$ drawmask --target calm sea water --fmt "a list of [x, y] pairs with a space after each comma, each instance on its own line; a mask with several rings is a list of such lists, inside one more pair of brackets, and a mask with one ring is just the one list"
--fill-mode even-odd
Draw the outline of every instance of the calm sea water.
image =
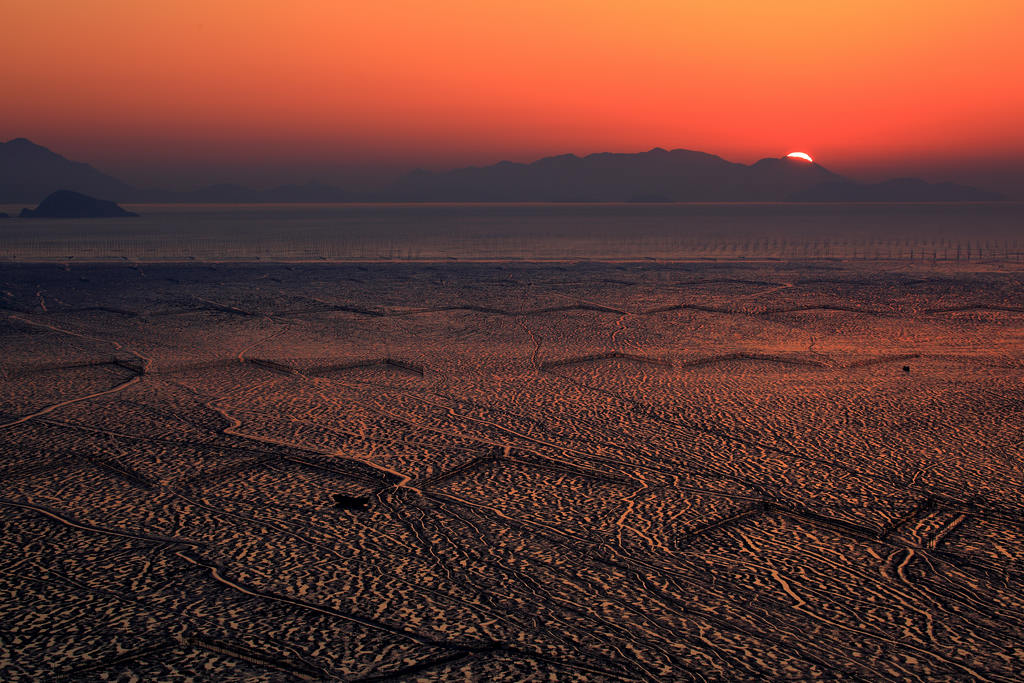
[[[139, 205], [127, 207], [143, 215], [136, 219], [53, 220], [0, 218], [0, 260], [127, 259], [137, 260], [240, 259], [246, 260], [455, 259], [527, 259], [866, 258], [965, 259], [990, 258], [1020, 260], [1024, 247], [1024, 203], [973, 204], [465, 204]], [[14, 216], [21, 206], [0, 207]]]

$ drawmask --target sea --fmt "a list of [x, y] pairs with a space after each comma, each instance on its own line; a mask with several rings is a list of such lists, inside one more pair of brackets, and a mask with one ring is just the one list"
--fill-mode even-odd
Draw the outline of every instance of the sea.
[[21, 206], [0, 206], [11, 218], [0, 219], [0, 261], [344, 261], [661, 260], [724, 259], [900, 259], [946, 261], [999, 260], [1020, 261], [1024, 246], [1024, 202], [983, 203], [841, 204], [654, 203], [590, 204], [560, 203], [500, 204], [433, 203], [425, 204], [156, 204], [124, 205], [141, 217], [112, 219], [17, 219]]

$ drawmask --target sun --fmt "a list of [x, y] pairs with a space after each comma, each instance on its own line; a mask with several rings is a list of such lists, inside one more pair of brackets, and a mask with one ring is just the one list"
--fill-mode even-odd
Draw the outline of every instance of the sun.
[[812, 157], [806, 153], [802, 152], [792, 152], [787, 155], [787, 158], [792, 158], [801, 159], [811, 163], [813, 163]]

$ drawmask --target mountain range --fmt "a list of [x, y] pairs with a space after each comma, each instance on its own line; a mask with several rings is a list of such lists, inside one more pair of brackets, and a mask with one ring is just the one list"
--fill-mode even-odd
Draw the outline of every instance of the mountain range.
[[597, 153], [581, 157], [571, 154], [547, 157], [531, 163], [500, 162], [494, 165], [462, 168], [445, 172], [413, 171], [374, 192], [352, 193], [316, 182], [257, 190], [235, 185], [214, 185], [185, 192], [136, 188], [85, 163], [71, 161], [25, 138], [0, 143], [0, 203], [37, 202], [57, 189], [71, 190], [118, 202], [256, 203], [261, 202], [427, 201], [492, 202], [820, 202], [987, 201], [1003, 199], [1001, 195], [962, 185], [903, 178], [872, 184], [861, 184], [832, 172], [817, 163], [791, 158], [767, 158], [750, 165], [731, 162], [714, 155], [696, 151], [655, 149], [640, 153]]
[[131, 197], [135, 189], [115, 178], [99, 171], [88, 164], [69, 160], [24, 138], [18, 138], [0, 144], [0, 203], [38, 203], [54, 191], [64, 189], [118, 201]]

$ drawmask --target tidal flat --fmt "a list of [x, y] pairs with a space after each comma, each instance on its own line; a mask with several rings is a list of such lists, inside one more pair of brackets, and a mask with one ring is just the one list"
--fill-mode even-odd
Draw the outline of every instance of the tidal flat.
[[838, 259], [572, 262], [138, 263], [2, 263], [0, 273], [0, 676], [5, 680], [602, 680], [1021, 680], [1024, 667], [1024, 266], [993, 249], [989, 260]]

